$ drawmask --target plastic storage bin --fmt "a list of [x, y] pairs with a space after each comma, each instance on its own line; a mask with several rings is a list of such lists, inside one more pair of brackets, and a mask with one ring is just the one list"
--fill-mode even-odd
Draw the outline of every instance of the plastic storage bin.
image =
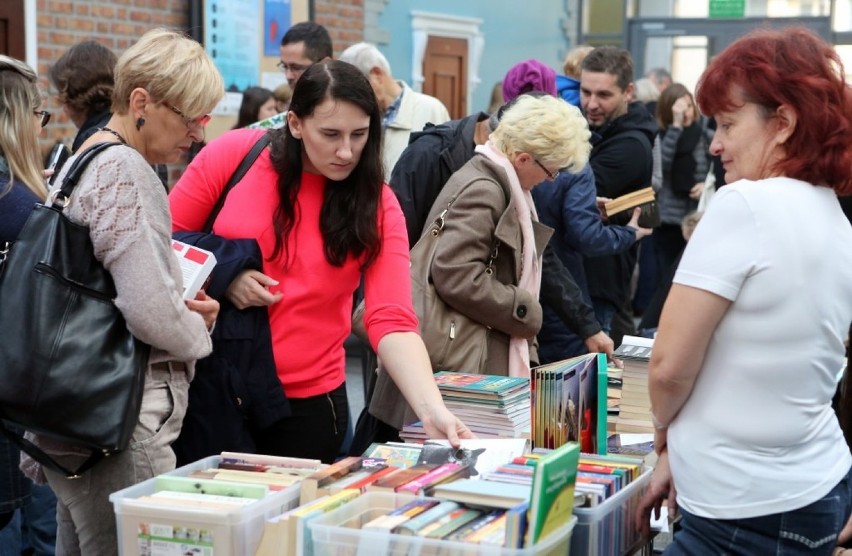
[[578, 520], [571, 539], [571, 556], [621, 556], [639, 540], [639, 534], [633, 525], [635, 513], [642, 495], [652, 476], [652, 469], [647, 469], [634, 481], [615, 495], [598, 506], [590, 508], [576, 508], [572, 511]]
[[362, 530], [357, 527], [370, 520], [403, 505], [414, 498], [386, 493], [369, 492], [343, 506], [311, 521], [307, 525], [310, 535], [306, 534], [300, 554], [304, 556], [432, 556], [567, 556], [572, 532], [577, 520], [575, 516], [555, 533], [533, 547], [525, 549], [507, 549], [496, 546], [428, 539], [414, 536], [399, 535], [377, 530]]
[[[262, 535], [266, 519], [280, 514], [297, 506], [301, 487], [298, 483], [283, 490], [271, 493], [261, 500], [227, 512], [178, 507], [166, 509], [136, 500], [154, 492], [155, 479], [151, 479], [109, 495], [115, 511], [118, 541], [118, 552], [120, 556], [148, 556], [152, 554], [191, 554], [195, 556], [246, 556], [254, 554]], [[168, 476], [187, 476], [194, 471], [219, 467], [220, 456], [211, 456], [164, 474]]]

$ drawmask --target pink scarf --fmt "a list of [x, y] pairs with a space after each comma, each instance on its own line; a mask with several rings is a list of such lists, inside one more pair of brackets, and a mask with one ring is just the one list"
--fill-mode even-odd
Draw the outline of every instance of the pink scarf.
[[[475, 150], [503, 168], [508, 176], [512, 200], [514, 201], [515, 213], [522, 232], [522, 261], [520, 277], [518, 286], [528, 292], [537, 300], [539, 296], [541, 258], [536, 252], [534, 233], [532, 224], [533, 220], [538, 221], [537, 214], [530, 192], [522, 189], [515, 170], [508, 158], [500, 152], [489, 141], [484, 145], [477, 146]], [[509, 376], [530, 378], [529, 343], [527, 339], [513, 336], [510, 340], [509, 351]]]

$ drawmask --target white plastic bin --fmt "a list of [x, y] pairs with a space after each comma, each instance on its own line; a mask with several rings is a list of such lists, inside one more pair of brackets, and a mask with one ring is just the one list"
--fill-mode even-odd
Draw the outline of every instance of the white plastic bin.
[[635, 480], [619, 492], [598, 506], [590, 508], [574, 508], [573, 512], [578, 520], [571, 539], [571, 556], [621, 556], [635, 543], [639, 540], [639, 533], [634, 526], [635, 513], [643, 493], [651, 478], [653, 470], [648, 468]]
[[[283, 490], [271, 493], [261, 500], [229, 511], [188, 508], [170, 508], [156, 507], [137, 499], [155, 492], [155, 479], [151, 479], [109, 495], [114, 505], [118, 540], [118, 552], [120, 556], [152, 556], [178, 554], [191, 554], [195, 556], [250, 556], [254, 553], [261, 538], [266, 520], [293, 508], [298, 504], [300, 487], [298, 483]], [[164, 474], [166, 476], [187, 476], [194, 471], [217, 468], [221, 459], [219, 455], [206, 458]]]
[[574, 517], [555, 533], [533, 547], [525, 549], [507, 549], [492, 545], [481, 545], [459, 542], [454, 542], [393, 534], [376, 530], [364, 530], [357, 528], [370, 520], [405, 504], [413, 497], [386, 493], [368, 492], [343, 506], [309, 522], [310, 539], [305, 539], [300, 555], [307, 556], [428, 556], [435, 555], [456, 556], [567, 556], [572, 533], [577, 519]]

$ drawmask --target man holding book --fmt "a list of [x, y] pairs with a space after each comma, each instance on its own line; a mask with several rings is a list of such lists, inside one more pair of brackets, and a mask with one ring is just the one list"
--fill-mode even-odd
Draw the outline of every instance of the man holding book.
[[[650, 185], [652, 173], [652, 146], [658, 130], [657, 124], [641, 102], [634, 102], [633, 63], [629, 51], [612, 46], [602, 46], [591, 51], [583, 61], [581, 73], [581, 104], [592, 134], [592, 150], [589, 162], [593, 172], [598, 196], [614, 199]], [[637, 249], [635, 245], [625, 252], [601, 257], [588, 257], [585, 262], [587, 280], [595, 311], [604, 331], [611, 336], [613, 317], [626, 305], [633, 268], [636, 262]], [[609, 224], [625, 224], [626, 220], [611, 219]], [[615, 337], [616, 345], [620, 343], [620, 337]]]

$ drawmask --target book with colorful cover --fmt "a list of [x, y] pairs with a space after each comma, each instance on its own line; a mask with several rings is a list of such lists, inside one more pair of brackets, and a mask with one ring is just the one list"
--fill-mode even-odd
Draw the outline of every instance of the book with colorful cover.
[[521, 377], [512, 377], [492, 375], [463, 373], [447, 371], [441, 371], [434, 374], [436, 382], [440, 390], [450, 392], [458, 392], [468, 394], [481, 394], [490, 397], [497, 397], [504, 396], [529, 387], [529, 379]]
[[465, 464], [455, 463], [444, 463], [432, 470], [395, 489], [396, 492], [424, 495], [429, 495], [437, 485], [463, 478], [469, 477], [471, 467]]
[[433, 539], [443, 539], [451, 534], [479, 517], [483, 514], [482, 510], [466, 508], [460, 508], [460, 509], [437, 521], [435, 526], [429, 526], [421, 530], [418, 535]]
[[416, 516], [430, 509], [439, 503], [437, 500], [416, 499], [386, 514], [377, 517], [361, 526], [362, 529], [373, 529], [390, 531]]
[[482, 514], [476, 519], [465, 525], [446, 537], [446, 540], [452, 541], [471, 542], [478, 542], [473, 539], [481, 535], [480, 531], [489, 524], [503, 516], [504, 510], [494, 510]]
[[194, 299], [199, 290], [203, 288], [206, 281], [215, 267], [217, 262], [215, 255], [211, 252], [177, 240], [172, 240], [173, 251], [179, 262], [182, 273], [183, 299]]
[[606, 453], [607, 425], [607, 375], [606, 356], [602, 354], [588, 354], [538, 367], [532, 370], [532, 374], [535, 393], [532, 428], [535, 447], [552, 449], [571, 441], [580, 442], [587, 452]]
[[420, 477], [434, 470], [439, 465], [435, 464], [419, 464], [411, 467], [400, 469], [381, 478], [366, 486], [365, 490], [369, 491], [386, 492], [393, 492]]
[[527, 546], [532, 546], [556, 531], [571, 519], [574, 499], [574, 490], [580, 453], [579, 445], [575, 443], [568, 443], [541, 457], [535, 465], [530, 505]]
[[372, 443], [361, 456], [368, 458], [377, 458], [384, 459], [386, 464], [389, 466], [404, 468], [410, 467], [416, 464], [419, 458], [422, 447], [420, 445], [416, 445], [401, 443]]
[[412, 518], [394, 529], [394, 533], [405, 535], [415, 535], [423, 528], [432, 523], [457, 510], [460, 508], [460, 504], [452, 501], [440, 501], [437, 505]]
[[507, 510], [505, 514], [505, 524], [504, 541], [503, 546], [510, 549], [523, 548], [525, 543], [525, 538], [529, 508], [529, 501], [525, 501]]

